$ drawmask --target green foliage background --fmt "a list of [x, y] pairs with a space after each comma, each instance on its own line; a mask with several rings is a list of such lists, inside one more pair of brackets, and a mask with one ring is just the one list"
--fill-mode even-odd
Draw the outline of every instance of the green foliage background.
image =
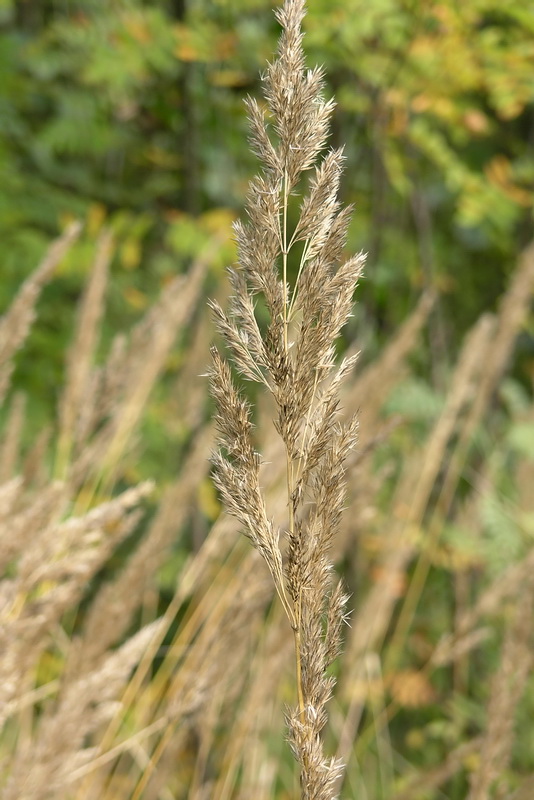
[[[255, 168], [247, 146], [242, 97], [258, 91], [258, 74], [272, 53], [277, 33], [269, 0], [39, 0], [0, 0], [0, 163], [1, 167], [0, 234], [3, 245], [0, 303], [4, 306], [51, 236], [72, 216], [86, 218], [91, 232], [105, 220], [113, 226], [121, 242], [116, 272], [115, 316], [135, 312], [168, 276], [185, 266], [213, 228], [225, 230], [242, 205], [247, 180]], [[530, 234], [534, 164], [532, 10], [524, 0], [408, 1], [316, 0], [309, 4], [306, 45], [311, 63], [323, 63], [338, 104], [332, 144], [345, 143], [348, 163], [342, 198], [357, 205], [350, 246], [369, 250], [368, 280], [361, 300], [367, 325], [375, 332], [389, 332], [403, 317], [424, 285], [438, 289], [442, 306], [434, 321], [434, 358], [443, 358], [476, 315], [494, 303], [518, 252]], [[63, 295], [66, 304], [87, 264], [82, 248], [65, 268]]]

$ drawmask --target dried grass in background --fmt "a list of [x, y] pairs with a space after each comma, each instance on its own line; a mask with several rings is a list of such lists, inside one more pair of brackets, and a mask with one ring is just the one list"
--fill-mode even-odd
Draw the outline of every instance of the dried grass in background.
[[[119, 335], [101, 360], [96, 359], [114, 243], [107, 232], [94, 244], [95, 264], [78, 313], [57, 415], [30, 443], [25, 439], [27, 399], [9, 388], [15, 356], [34, 321], [40, 290], [81, 231], [74, 225], [57, 241], [0, 320], [0, 384], [4, 410], [0, 454], [0, 798], [204, 800], [280, 800], [301, 795], [280, 710], [295, 703], [294, 641], [263, 560], [240, 536], [239, 524], [221, 514], [215, 497], [204, 503], [214, 430], [206, 413], [207, 391], [198, 374], [206, 369], [211, 331], [200, 312], [191, 350], [175, 380], [172, 403], [191, 434], [179, 471], [162, 486], [127, 479], [141, 448], [141, 424], [177, 339], [204, 301], [204, 280], [216, 242], [211, 243], [187, 276], [179, 276], [132, 331]], [[339, 408], [339, 422], [359, 413], [359, 446], [351, 456], [346, 507], [331, 554], [351, 593], [352, 616], [344, 652], [335, 664], [337, 685], [323, 732], [326, 750], [346, 763], [345, 775], [335, 784], [340, 797], [376, 800], [531, 800], [534, 764], [528, 748], [534, 704], [532, 674], [532, 485], [534, 453], [528, 438], [534, 418], [531, 391], [505, 378], [514, 357], [514, 344], [528, 318], [534, 283], [533, 247], [523, 253], [496, 313], [476, 321], [440, 393], [426, 383], [424, 396], [409, 357], [421, 349], [433, 298], [427, 294], [375, 361], [346, 376]], [[287, 459], [284, 444], [262, 426], [254, 431], [256, 449], [264, 454], [260, 487], [274, 527], [287, 529]], [[280, 358], [269, 366], [297, 370], [284, 351], [306, 318], [294, 302], [291, 315], [275, 317], [269, 334]], [[143, 535], [117, 568], [109, 566], [117, 547], [141, 527]], [[281, 304], [285, 289], [268, 274], [272, 302]], [[305, 397], [318, 391], [302, 369], [297, 375]], [[322, 230], [309, 203], [302, 208], [318, 238]], [[163, 588], [162, 567], [174, 563], [171, 590]], [[238, 312], [252, 323], [250, 306], [242, 294]], [[255, 205], [252, 211], [267, 219], [274, 209]], [[315, 519], [312, 505], [301, 518], [306, 525]], [[310, 261], [321, 251], [309, 248]]]

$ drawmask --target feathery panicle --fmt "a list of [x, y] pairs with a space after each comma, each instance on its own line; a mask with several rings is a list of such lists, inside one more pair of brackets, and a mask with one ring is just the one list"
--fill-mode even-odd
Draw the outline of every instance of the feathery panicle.
[[515, 611], [514, 617], [506, 632], [501, 655], [501, 662], [494, 676], [488, 706], [486, 730], [480, 748], [480, 763], [477, 770], [472, 774], [470, 790], [467, 800], [486, 800], [494, 790], [496, 796], [503, 796], [495, 786], [499, 778], [508, 766], [511, 756], [515, 712], [523, 694], [534, 662], [531, 644], [534, 600], [534, 580], [531, 573], [522, 585]]
[[95, 598], [87, 614], [75, 663], [78, 672], [90, 669], [101, 655], [127, 631], [144, 591], [168, 554], [172, 542], [187, 516], [193, 492], [201, 481], [207, 469], [206, 453], [213, 438], [211, 426], [197, 441], [190, 455], [186, 460], [179, 478], [164, 494], [158, 511], [145, 537], [117, 577], [102, 587]]
[[0, 441], [0, 485], [5, 481], [9, 480], [13, 474], [17, 473], [17, 465], [20, 454], [20, 448], [22, 433], [25, 421], [26, 401], [26, 395], [18, 391], [12, 398], [3, 436]]
[[[342, 766], [334, 759], [329, 762], [323, 755], [320, 734], [327, 720], [325, 707], [335, 682], [325, 672], [339, 651], [347, 597], [340, 583], [332, 590], [330, 548], [343, 510], [345, 459], [356, 442], [357, 422], [340, 423], [339, 389], [357, 359], [349, 358], [335, 371], [335, 340], [351, 314], [354, 290], [365, 260], [362, 253], [340, 264], [351, 211], [340, 207], [338, 193], [344, 158], [342, 149], [329, 152], [317, 163], [326, 141], [333, 102], [323, 100], [323, 71], [305, 69], [301, 25], [305, 10], [304, 0], [287, 0], [276, 15], [282, 29], [277, 56], [264, 75], [265, 113], [254, 98], [247, 101], [251, 130], [251, 145], [263, 164], [262, 173], [251, 182], [246, 203], [248, 222], [235, 224], [239, 266], [229, 272], [234, 293], [226, 314], [216, 302], [210, 303], [217, 327], [231, 353], [236, 370], [246, 379], [262, 385], [273, 395], [277, 410], [274, 425], [285, 448], [288, 519], [284, 531], [278, 531], [268, 517], [260, 483], [261, 458], [253, 446], [252, 408], [235, 387], [230, 368], [214, 348], [210, 387], [216, 403], [220, 450], [213, 455], [214, 478], [227, 510], [242, 522], [246, 535], [266, 560], [295, 636], [298, 706], [287, 715], [290, 743], [301, 768], [302, 799], [329, 800], [333, 797]], [[288, 206], [305, 172], [313, 168], [308, 193], [301, 202], [299, 219], [290, 231]], [[257, 322], [254, 297], [261, 296], [269, 316], [265, 331]], [[295, 262], [296, 276], [291, 285], [289, 278], [297, 248], [301, 259]], [[282, 532], [288, 545], [284, 557], [280, 542]]]
[[127, 680], [131, 671], [161, 627], [161, 619], [142, 628], [115, 651], [109, 653], [93, 672], [83, 675], [69, 685], [57, 702], [56, 706], [42, 716], [37, 734], [26, 746], [19, 749], [11, 769], [11, 774], [2, 796], [6, 800], [44, 800], [70, 794], [77, 770], [95, 757], [95, 749], [84, 747], [84, 739], [116, 713], [120, 703], [117, 699]]
[[65, 387], [61, 395], [59, 412], [60, 428], [58, 439], [58, 448], [59, 474], [63, 475], [70, 460], [71, 451], [78, 420], [84, 407], [88, 407], [87, 397], [91, 376], [92, 363], [95, 349], [98, 343], [99, 327], [104, 307], [104, 296], [107, 285], [108, 270], [112, 255], [112, 238], [109, 231], [104, 231], [98, 239], [93, 268], [83, 298], [78, 316], [76, 334], [68, 354]]
[[89, 390], [85, 408], [81, 409], [76, 441], [83, 443], [70, 466], [69, 479], [74, 485], [88, 481], [97, 464], [98, 479], [111, 486], [117, 468], [135, 433], [155, 383], [160, 376], [177, 335], [183, 330], [195, 309], [215, 243], [214, 238], [186, 276], [179, 276], [164, 288], [158, 300], [134, 328], [128, 339], [119, 333], [112, 346], [107, 363], [87, 376]]
[[[3, 492], [6, 513], [10, 504], [26, 505], [9, 517], [9, 537], [0, 529], [0, 541], [13, 543], [11, 547], [3, 547], [0, 552], [0, 568], [10, 563], [14, 578], [3, 580], [0, 589], [0, 725], [17, 710], [22, 686], [26, 676], [48, 644], [50, 633], [66, 611], [80, 601], [88, 582], [108, 559], [115, 548], [133, 530], [139, 519], [139, 511], [131, 509], [154, 488], [150, 482], [145, 482], [98, 506], [83, 516], [60, 520], [66, 509], [68, 486], [56, 481], [39, 493], [33, 501], [24, 496], [19, 483], [11, 481], [11, 492]], [[31, 547], [26, 545], [31, 535]]]
[[32, 325], [35, 315], [35, 305], [43, 287], [50, 279], [55, 269], [80, 234], [81, 226], [79, 222], [73, 222], [67, 229], [64, 234], [51, 244], [38, 268], [31, 274], [23, 284], [7, 312], [0, 319], [0, 403], [3, 402], [8, 387], [12, 369], [11, 359], [23, 343]]

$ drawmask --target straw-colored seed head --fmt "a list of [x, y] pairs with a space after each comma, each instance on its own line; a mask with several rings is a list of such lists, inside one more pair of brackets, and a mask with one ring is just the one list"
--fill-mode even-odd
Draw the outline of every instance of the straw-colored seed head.
[[[328, 152], [322, 157], [334, 103], [323, 98], [323, 70], [306, 70], [302, 42], [303, 0], [287, 0], [276, 16], [282, 27], [277, 58], [269, 64], [263, 79], [266, 113], [254, 98], [247, 101], [251, 130], [251, 143], [262, 164], [262, 173], [251, 181], [246, 203], [248, 222], [235, 224], [239, 261], [229, 274], [234, 292], [228, 313], [211, 303], [217, 328], [230, 351], [236, 370], [247, 380], [260, 384], [271, 393], [277, 410], [274, 425], [285, 446], [288, 514], [286, 530], [278, 531], [269, 520], [259, 481], [260, 458], [252, 445], [251, 409], [234, 385], [229, 367], [214, 349], [211, 384], [216, 406], [221, 448], [214, 456], [215, 481], [228, 511], [240, 520], [248, 537], [265, 559], [296, 638], [298, 707], [288, 715], [291, 746], [301, 768], [302, 799], [332, 800], [341, 765], [323, 757], [320, 733], [326, 722], [326, 706], [334, 683], [325, 670], [339, 652], [347, 598], [340, 584], [331, 589], [330, 547], [342, 513], [344, 498], [344, 462], [357, 437], [357, 422], [340, 423], [339, 387], [354, 365], [355, 358], [347, 359], [336, 371], [334, 342], [351, 314], [354, 289], [365, 261], [362, 254], [341, 262], [351, 211], [340, 206], [338, 194], [344, 158], [342, 149]], [[288, 207], [304, 174], [311, 169], [308, 192], [301, 202], [299, 219], [290, 230]], [[269, 319], [263, 331], [255, 315], [255, 296], [262, 295]], [[295, 281], [289, 282], [289, 265], [297, 243], [303, 243]], [[284, 556], [280, 537], [288, 540]]]

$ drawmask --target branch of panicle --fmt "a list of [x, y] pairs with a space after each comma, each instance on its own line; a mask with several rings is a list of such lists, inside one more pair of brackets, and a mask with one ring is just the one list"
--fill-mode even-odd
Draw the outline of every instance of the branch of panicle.
[[[345, 360], [335, 373], [335, 340], [351, 314], [354, 290], [364, 265], [363, 253], [341, 263], [352, 209], [340, 208], [338, 194], [344, 158], [342, 149], [329, 152], [316, 164], [326, 142], [334, 103], [323, 99], [324, 82], [322, 69], [306, 70], [302, 45], [303, 0], [287, 0], [276, 15], [282, 29], [277, 55], [263, 77], [266, 111], [251, 97], [247, 101], [251, 130], [251, 146], [262, 162], [263, 172], [251, 182], [246, 202], [247, 222], [235, 224], [239, 267], [229, 273], [234, 293], [228, 314], [212, 303], [218, 329], [231, 349], [235, 365], [244, 377], [267, 386], [278, 408], [274, 424], [285, 446], [288, 509], [287, 550], [283, 561], [278, 531], [268, 519], [259, 481], [260, 458], [252, 446], [250, 409], [234, 388], [229, 368], [215, 350], [211, 389], [219, 408], [217, 419], [222, 449], [214, 456], [215, 480], [228, 510], [242, 521], [247, 536], [266, 560], [295, 635], [298, 707], [287, 715], [290, 744], [301, 767], [302, 800], [332, 800], [342, 764], [324, 758], [320, 734], [327, 720], [326, 707], [335, 681], [326, 672], [340, 650], [347, 598], [340, 581], [332, 588], [331, 544], [343, 510], [345, 481], [344, 462], [357, 437], [357, 422], [340, 422], [339, 387], [353, 366], [355, 358]], [[289, 199], [304, 172], [315, 166], [308, 193], [301, 203], [298, 221], [290, 232]], [[304, 243], [293, 289], [288, 282], [290, 251], [298, 241]], [[265, 331], [259, 329], [253, 297], [262, 294], [269, 317]]]

